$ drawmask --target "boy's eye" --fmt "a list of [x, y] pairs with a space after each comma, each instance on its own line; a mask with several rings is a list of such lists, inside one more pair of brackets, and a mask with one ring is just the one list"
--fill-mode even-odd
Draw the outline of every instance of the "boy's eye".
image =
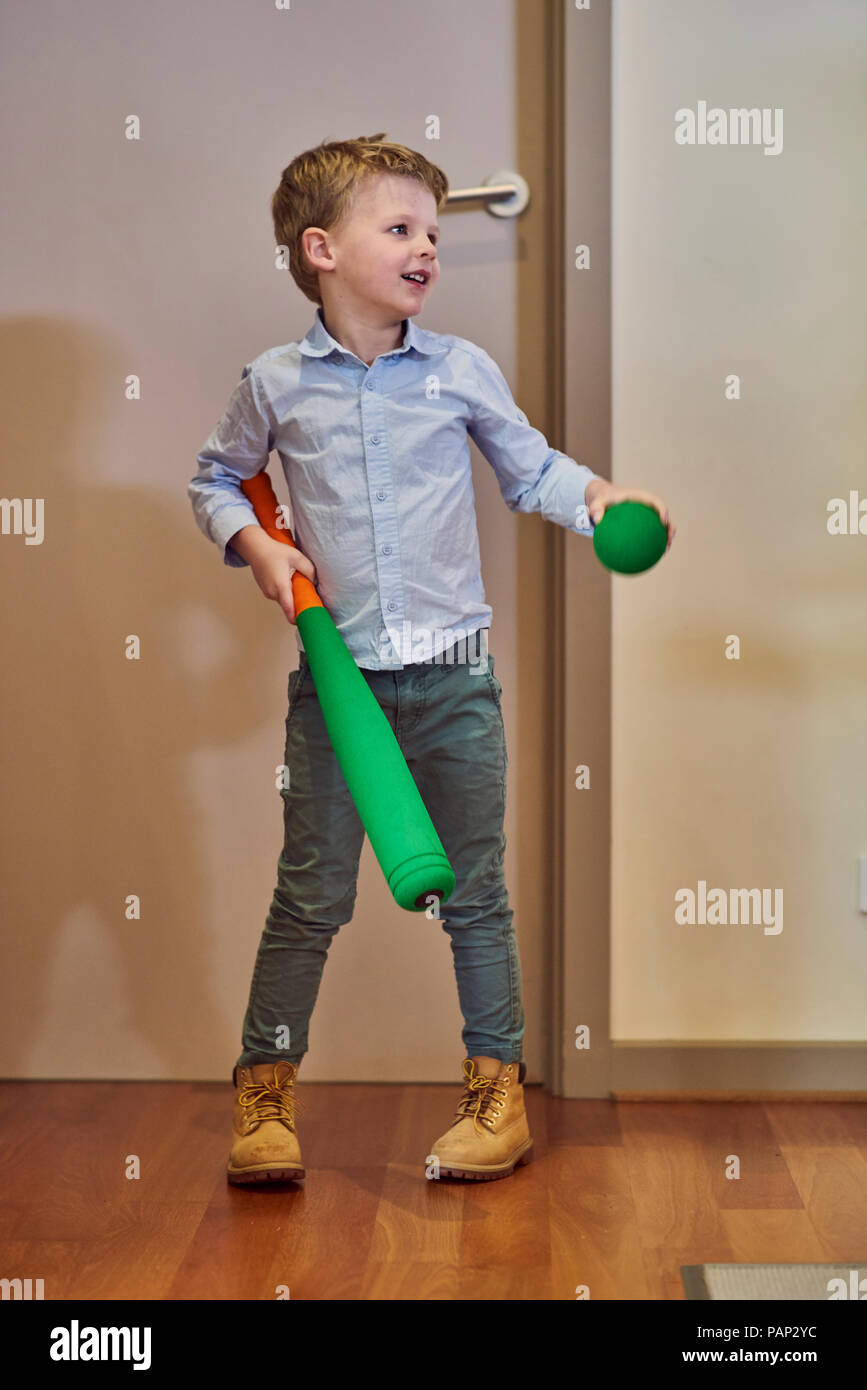
[[[395, 224], [389, 230], [401, 229], [406, 230], [407, 224], [403, 223], [401, 224]], [[435, 235], [428, 238], [432, 241], [435, 246], [438, 239], [436, 235]]]

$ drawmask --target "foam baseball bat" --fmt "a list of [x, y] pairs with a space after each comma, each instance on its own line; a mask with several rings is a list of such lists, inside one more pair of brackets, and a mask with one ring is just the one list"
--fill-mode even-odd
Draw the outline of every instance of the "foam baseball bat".
[[[291, 578], [296, 619], [330, 740], [353, 801], [392, 894], [400, 906], [411, 911], [425, 910], [433, 894], [444, 902], [454, 889], [456, 878], [389, 722], [311, 582], [297, 570]], [[295, 546], [290, 530], [277, 525], [279, 505], [266, 470], [240, 484], [265, 532], [274, 539]]]

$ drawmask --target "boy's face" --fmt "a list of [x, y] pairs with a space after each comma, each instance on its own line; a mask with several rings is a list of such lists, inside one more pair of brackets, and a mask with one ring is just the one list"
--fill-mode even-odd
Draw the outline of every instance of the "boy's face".
[[[312, 261], [320, 273], [320, 288], [323, 298], [337, 296], [337, 301], [357, 310], [376, 308], [390, 321], [418, 314], [440, 274], [436, 248], [439, 238], [434, 197], [424, 185], [413, 179], [391, 175], [381, 175], [361, 187], [346, 221], [337, 228], [317, 236], [311, 243]], [[424, 274], [423, 283], [405, 278], [412, 271]]]

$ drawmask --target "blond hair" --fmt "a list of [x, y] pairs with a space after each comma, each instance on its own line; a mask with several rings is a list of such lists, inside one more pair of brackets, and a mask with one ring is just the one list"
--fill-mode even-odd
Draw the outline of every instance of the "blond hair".
[[440, 168], [406, 146], [388, 141], [383, 132], [367, 137], [322, 143], [296, 156], [282, 172], [280, 183], [272, 198], [271, 209], [277, 245], [288, 248], [290, 272], [302, 293], [315, 303], [322, 305], [318, 272], [312, 269], [303, 251], [301, 237], [306, 228], [313, 226], [331, 230], [349, 214], [358, 190], [378, 175], [389, 174], [417, 179], [430, 190], [439, 210], [444, 204], [449, 188], [447, 177]]

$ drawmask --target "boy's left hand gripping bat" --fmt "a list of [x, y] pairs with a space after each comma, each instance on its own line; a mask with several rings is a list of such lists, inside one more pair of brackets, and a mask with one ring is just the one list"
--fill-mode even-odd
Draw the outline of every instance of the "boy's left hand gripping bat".
[[[400, 906], [411, 911], [424, 911], [434, 896], [444, 902], [455, 888], [455, 875], [407, 765], [388, 720], [310, 580], [297, 570], [291, 580], [297, 623], [332, 746], [363, 825], [392, 894]], [[253, 505], [259, 522], [271, 538], [295, 546], [291, 531], [278, 525], [278, 503], [266, 470], [241, 483], [242, 490]]]

